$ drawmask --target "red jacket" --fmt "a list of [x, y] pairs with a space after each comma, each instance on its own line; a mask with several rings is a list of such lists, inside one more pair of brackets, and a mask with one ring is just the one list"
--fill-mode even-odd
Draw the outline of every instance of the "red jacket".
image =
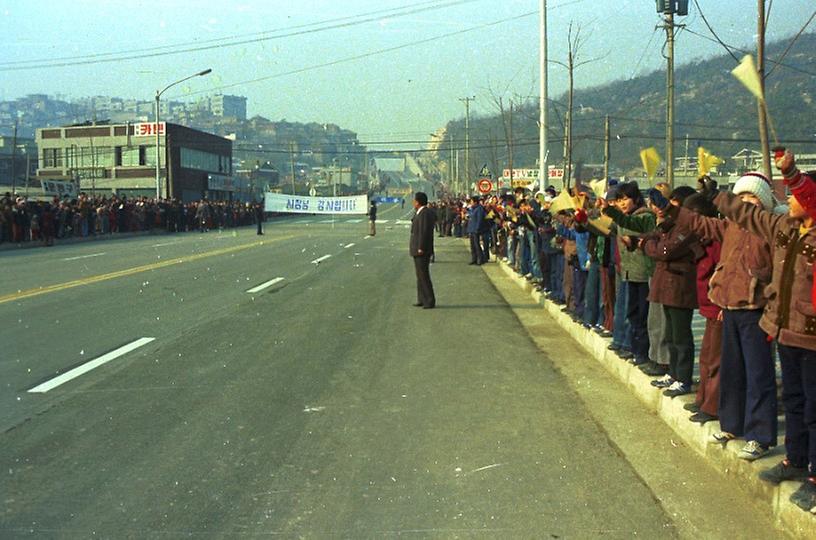
[[709, 284], [711, 278], [715, 271], [720, 259], [721, 246], [719, 242], [713, 241], [704, 246], [705, 251], [705, 255], [697, 260], [697, 265], [696, 269], [697, 277], [697, 296], [700, 314], [707, 319], [716, 319], [721, 312], [721, 308], [712, 302], [708, 296]]

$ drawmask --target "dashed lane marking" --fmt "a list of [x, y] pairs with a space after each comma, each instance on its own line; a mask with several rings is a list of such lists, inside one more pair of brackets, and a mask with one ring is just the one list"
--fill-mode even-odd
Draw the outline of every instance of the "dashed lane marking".
[[351, 219], [353, 220], [348, 220], [344, 223], [353, 224], [357, 224], [362, 222], [364, 220], [358, 219]]
[[50, 380], [36, 386], [28, 391], [30, 393], [45, 393], [98, 367], [151, 342], [156, 339], [153, 337], [143, 337], [130, 343], [74, 368]]
[[272, 279], [246, 291], [248, 293], [254, 293], [259, 292], [285, 279], [282, 277], [278, 277], [273, 279]]
[[65, 258], [61, 259], [64, 261], [70, 261], [89, 258], [102, 256], [106, 254], [106, 252], [102, 252], [100, 253], [96, 253], [87, 255], [79, 256]]
[[321, 257], [310, 262], [313, 264], [318, 264], [323, 261], [326, 260], [332, 256], [330, 255], [325, 255]]
[[345, 244], [344, 249], [352, 248], [351, 247], [355, 246], [355, 243], [350, 243], [346, 245]]

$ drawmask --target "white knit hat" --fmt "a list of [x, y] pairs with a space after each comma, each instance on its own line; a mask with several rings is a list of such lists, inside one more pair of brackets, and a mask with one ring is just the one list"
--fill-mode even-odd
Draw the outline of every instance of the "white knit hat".
[[757, 196], [765, 210], [772, 211], [775, 205], [770, 182], [765, 175], [759, 172], [748, 172], [738, 179], [734, 186], [732, 192], [737, 195], [745, 193], [750, 193]]

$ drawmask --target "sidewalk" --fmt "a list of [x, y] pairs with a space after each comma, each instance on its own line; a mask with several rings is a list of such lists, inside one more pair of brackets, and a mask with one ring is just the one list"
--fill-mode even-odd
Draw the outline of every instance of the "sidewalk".
[[[738, 482], [754, 497], [771, 505], [773, 515], [780, 525], [794, 537], [813, 538], [816, 530], [816, 515], [806, 512], [789, 502], [789, 497], [799, 486], [799, 482], [784, 482], [778, 487], [761, 481], [757, 477], [758, 472], [774, 465], [784, 456], [783, 436], [779, 438], [781, 443], [766, 456], [752, 463], [738, 458], [737, 454], [746, 441], [739, 439], [724, 445], [710, 443], [711, 435], [719, 430], [719, 423], [714, 421], [701, 425], [688, 421], [690, 414], [682, 406], [694, 400], [693, 394], [672, 399], [662, 395], [662, 390], [650, 385], [651, 378], [607, 349], [610, 341], [576, 323], [566, 314], [561, 311], [561, 306], [549, 301], [526, 280], [505, 263], [500, 262], [500, 267], [511, 280], [528, 293], [555, 322], [609, 372], [630, 388], [633, 394], [652, 412], [658, 416], [691, 448], [727, 476], [731, 476]], [[780, 435], [784, 434], [784, 425], [780, 425]]]

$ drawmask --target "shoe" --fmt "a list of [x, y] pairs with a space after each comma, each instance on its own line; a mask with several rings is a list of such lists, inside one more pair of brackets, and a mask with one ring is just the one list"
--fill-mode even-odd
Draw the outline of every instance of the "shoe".
[[679, 381], [675, 381], [672, 385], [667, 388], [663, 393], [664, 396], [672, 398], [683, 395], [689, 394], [691, 391], [690, 385], [684, 384]]
[[645, 365], [649, 362], [649, 360], [645, 358], [641, 358], [635, 357], [634, 358], [628, 359], [627, 362], [632, 365], [635, 366], [639, 367]]
[[431, 305], [427, 306], [423, 306], [423, 309], [434, 309], [435, 307], [435, 305]]
[[411, 304], [415, 307], [421, 307], [424, 305], [421, 303], [413, 303], [415, 304]]
[[723, 431], [713, 433], [712, 438], [712, 442], [724, 444], [736, 438], [735, 434]]
[[668, 373], [668, 367], [664, 365], [658, 364], [650, 360], [649, 362], [638, 367], [645, 374], [649, 376], [656, 377], [663, 376]]
[[525, 279], [530, 280], [533, 278], [533, 274], [532, 273], [528, 273], [524, 275]]
[[745, 446], [740, 451], [738, 454], [738, 458], [748, 461], [753, 461], [762, 457], [769, 452], [769, 448], [753, 440], [747, 442]]
[[695, 413], [700, 411], [700, 406], [695, 402], [691, 402], [686, 404], [682, 407], [687, 411], [689, 411]]
[[467, 264], [469, 265], [477, 265], [477, 262], [473, 261], [472, 261]]
[[702, 425], [710, 421], [716, 420], [719, 418], [716, 416], [710, 415], [702, 411], [699, 411], [691, 416], [689, 419], [691, 422], [698, 423]]
[[813, 513], [816, 508], [816, 477], [810, 477], [791, 495], [789, 500], [802, 509]]
[[621, 350], [621, 347], [618, 345], [614, 343], [611, 343], [607, 348], [607, 350], [613, 351], [617, 351]]
[[651, 385], [658, 388], [668, 388], [672, 386], [675, 382], [673, 378], [668, 374], [664, 374], [663, 376], [650, 382]]
[[800, 480], [807, 478], [807, 467], [795, 467], [786, 458], [774, 466], [759, 473], [758, 476], [761, 480], [774, 484], [778, 484], [783, 481]]
[[618, 354], [619, 357], [624, 360], [628, 360], [634, 358], [634, 354], [631, 351], [621, 350]]

